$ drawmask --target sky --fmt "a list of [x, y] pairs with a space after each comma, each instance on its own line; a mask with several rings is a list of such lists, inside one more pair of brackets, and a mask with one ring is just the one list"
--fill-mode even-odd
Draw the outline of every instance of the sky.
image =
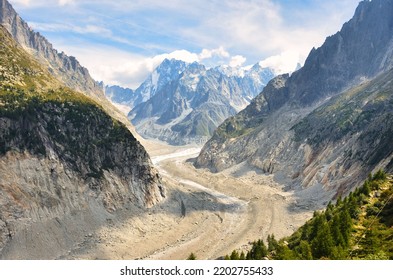
[[260, 62], [262, 66], [271, 67], [278, 73], [292, 72], [299, 63], [303, 64], [311, 49], [322, 45], [326, 37], [332, 35], [341, 29], [342, 25], [352, 17], [360, 0], [178, 0], [16, 0], [9, 0], [19, 14], [34, 30], [39, 32], [49, 40], [57, 50], [76, 57], [89, 71], [93, 78], [108, 85], [118, 85], [135, 89], [165, 58], [173, 58], [191, 62], [197, 61], [209, 67], [220, 65], [247, 66]]

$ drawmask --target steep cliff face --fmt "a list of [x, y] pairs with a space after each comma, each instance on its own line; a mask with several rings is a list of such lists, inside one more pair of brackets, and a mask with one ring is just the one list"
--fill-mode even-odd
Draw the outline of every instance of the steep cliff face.
[[55, 258], [65, 253], [77, 243], [82, 242], [87, 230], [93, 231], [110, 219], [116, 219], [118, 211], [132, 215], [131, 209], [151, 207], [164, 199], [165, 191], [157, 171], [153, 168], [149, 157], [144, 149], [123, 124], [107, 115], [99, 105], [87, 97], [64, 86], [50, 75], [44, 67], [34, 60], [16, 44], [5, 29], [0, 28], [0, 219], [0, 258]]
[[92, 97], [104, 99], [104, 95], [103, 90], [98, 83], [92, 79], [87, 69], [80, 65], [76, 58], [65, 54], [54, 49], [51, 43], [49, 43], [47, 39], [31, 29], [28, 25], [16, 12], [7, 0], [0, 0], [0, 24], [4, 26], [13, 37], [23, 48], [36, 57], [39, 61], [47, 66], [50, 73], [69, 87], [73, 89], [84, 93]]
[[[293, 188], [312, 187], [317, 190], [325, 186], [325, 190], [344, 191], [365, 179], [366, 174], [378, 166], [390, 166], [391, 150], [386, 148], [387, 139], [384, 135], [389, 135], [391, 123], [385, 111], [365, 109], [372, 105], [382, 101], [382, 108], [389, 108], [391, 97], [391, 91], [388, 86], [392, 77], [388, 71], [393, 67], [393, 1], [374, 0], [361, 2], [353, 18], [345, 24], [340, 32], [328, 38], [320, 48], [312, 50], [303, 68], [290, 75], [282, 75], [272, 80], [260, 95], [255, 98], [247, 108], [234, 117], [226, 120], [215, 132], [213, 137], [205, 146], [196, 161], [197, 167], [207, 167], [214, 171], [220, 171], [241, 163], [245, 163], [269, 173], [275, 174], [275, 178]], [[322, 109], [325, 103], [332, 99], [335, 95], [339, 95], [344, 106], [330, 106], [328, 110]], [[363, 111], [373, 123], [364, 122], [356, 118]], [[319, 140], [317, 146], [309, 144], [310, 138]], [[369, 141], [367, 146], [364, 138], [357, 138], [366, 133]], [[355, 129], [353, 117], [358, 122]], [[346, 130], [344, 134], [342, 128], [343, 124]], [[364, 81], [364, 86], [357, 87]], [[387, 93], [383, 98], [378, 96]], [[356, 150], [357, 157], [352, 153]]]
[[348, 22], [343, 25], [341, 31], [332, 36], [328, 37], [325, 42], [320, 48], [312, 50], [307, 59], [303, 68], [292, 75], [288, 81], [287, 87], [290, 93], [291, 101], [296, 101], [303, 105], [308, 105], [322, 100], [325, 98], [338, 93], [344, 89], [357, 84], [363, 80], [375, 77], [376, 75], [393, 67], [393, 1], [389, 0], [374, 0], [372, 1], [362, 1], [357, 8], [353, 18]]
[[4, 26], [6, 30], [10, 33], [15, 41], [26, 51], [37, 59], [44, 66], [51, 76], [53, 76], [63, 84], [78, 92], [90, 97], [100, 104], [107, 113], [124, 124], [130, 131], [134, 133], [135, 129], [128, 120], [124, 113], [109, 102], [104, 94], [103, 83], [98, 83], [92, 79], [87, 69], [80, 65], [75, 57], [65, 55], [63, 52], [59, 52], [53, 48], [52, 44], [44, 37], [38, 33], [33, 31], [28, 25], [16, 12], [7, 0], [0, 0], [0, 25]]

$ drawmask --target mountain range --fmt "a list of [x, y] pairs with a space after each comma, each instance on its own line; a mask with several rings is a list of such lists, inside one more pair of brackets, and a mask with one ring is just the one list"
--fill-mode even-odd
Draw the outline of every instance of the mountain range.
[[171, 60], [165, 59], [148, 77], [139, 88], [131, 93], [117, 88], [118, 94], [114, 95], [115, 88], [107, 88], [107, 94], [111, 95], [113, 101], [133, 108], [128, 115], [130, 120], [140, 135], [146, 138], [159, 139], [175, 145], [179, 145], [197, 142], [205, 142], [212, 134], [215, 128], [223, 121], [241, 110], [261, 91], [268, 81], [274, 77], [273, 71], [268, 68], [262, 68], [258, 63], [248, 69], [234, 68], [227, 66], [221, 66], [209, 69], [197, 62], [189, 63], [173, 59]]
[[368, 173], [384, 167], [387, 171], [393, 171], [393, 146], [391, 142], [393, 135], [392, 79], [393, 53], [393, 0], [374, 0], [360, 2], [352, 19], [343, 25], [342, 30], [327, 38], [322, 47], [312, 49], [303, 67], [291, 75], [281, 75], [272, 80], [248, 107], [235, 116], [226, 120], [214, 133], [213, 137], [206, 144], [195, 162], [195, 166], [207, 168], [215, 172], [224, 170], [237, 165], [245, 165], [273, 175], [276, 180], [286, 185], [288, 189], [293, 189], [306, 193], [306, 197], [318, 203], [347, 192], [365, 179]]

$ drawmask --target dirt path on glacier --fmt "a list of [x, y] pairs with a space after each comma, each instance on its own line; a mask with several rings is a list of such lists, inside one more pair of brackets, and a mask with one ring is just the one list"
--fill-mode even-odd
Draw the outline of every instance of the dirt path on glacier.
[[216, 259], [230, 253], [234, 249], [245, 250], [250, 247], [249, 242], [261, 238], [266, 238], [268, 234], [274, 233], [278, 238], [292, 233], [294, 229], [301, 225], [312, 214], [303, 212], [291, 212], [288, 208], [294, 201], [290, 193], [282, 191], [280, 186], [273, 182], [272, 178], [241, 167], [223, 173], [213, 174], [206, 170], [196, 169], [187, 160], [196, 156], [201, 148], [195, 147], [174, 147], [159, 143], [149, 142], [145, 145], [151, 156], [153, 162], [162, 176], [167, 189], [167, 197], [164, 203], [146, 211], [142, 209], [133, 209], [134, 215], [107, 226], [98, 231], [88, 235], [86, 242], [75, 248], [65, 258], [76, 259], [186, 259], [192, 251], [200, 259]]

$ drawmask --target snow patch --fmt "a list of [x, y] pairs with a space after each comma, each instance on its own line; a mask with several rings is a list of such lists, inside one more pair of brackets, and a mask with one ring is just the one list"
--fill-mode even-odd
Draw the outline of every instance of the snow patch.
[[200, 80], [200, 75], [198, 74], [189, 74], [189, 75], [182, 78], [184, 82], [184, 86], [185, 85], [190, 88], [194, 91], [196, 91], [198, 85]]
[[155, 69], [151, 75], [152, 85], [153, 89], [157, 89], [159, 77], [160, 77], [160, 75]]

